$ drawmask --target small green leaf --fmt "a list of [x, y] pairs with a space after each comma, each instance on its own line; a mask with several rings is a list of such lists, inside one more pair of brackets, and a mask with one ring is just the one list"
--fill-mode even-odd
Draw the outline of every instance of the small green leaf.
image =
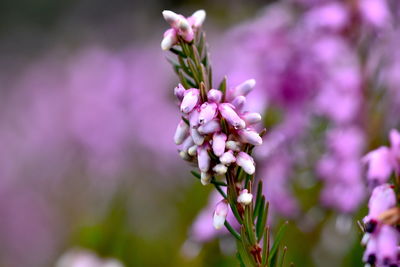
[[[270, 256], [271, 260], [275, 257], [275, 255], [277, 252], [279, 245], [279, 244], [282, 239], [285, 232], [286, 228], [288, 224], [287, 220], [279, 229], [275, 238], [274, 243], [272, 247], [270, 252]], [[270, 262], [269, 264], [271, 264]]]
[[256, 217], [258, 214], [261, 203], [262, 193], [262, 187], [263, 185], [261, 179], [258, 184], [256, 196], [254, 212], [253, 213], [253, 219], [256, 219]]

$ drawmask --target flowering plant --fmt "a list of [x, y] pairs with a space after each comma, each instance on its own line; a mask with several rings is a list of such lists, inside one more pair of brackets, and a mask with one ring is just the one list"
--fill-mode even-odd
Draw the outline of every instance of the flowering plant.
[[[200, 180], [203, 185], [212, 184], [223, 198], [215, 207], [213, 222], [214, 228], [219, 229], [225, 226], [236, 240], [238, 252], [237, 256], [242, 266], [273, 266], [279, 262], [283, 264], [286, 247], [278, 260], [278, 248], [286, 224], [283, 225], [276, 236], [274, 244], [270, 248], [270, 231], [267, 225], [268, 205], [262, 192], [262, 182], [255, 186], [255, 163], [251, 155], [255, 146], [262, 144], [262, 138], [266, 130], [257, 131], [256, 124], [262, 120], [261, 114], [245, 111], [246, 97], [255, 86], [255, 80], [250, 79], [232, 88], [228, 87], [226, 76], [215, 90], [213, 86], [212, 72], [204, 33], [201, 28], [206, 16], [205, 10], [196, 11], [192, 16], [187, 18], [166, 9], [163, 13], [164, 18], [172, 27], [165, 32], [161, 45], [162, 50], [168, 50], [176, 55], [178, 61], [169, 59], [180, 79], [180, 84], [175, 88], [174, 93], [178, 100], [182, 116], [175, 133], [174, 140], [179, 147], [179, 155], [185, 160], [197, 166], [200, 172], [192, 171], [193, 175]], [[235, 228], [226, 219], [228, 212], [232, 212], [239, 226]]]

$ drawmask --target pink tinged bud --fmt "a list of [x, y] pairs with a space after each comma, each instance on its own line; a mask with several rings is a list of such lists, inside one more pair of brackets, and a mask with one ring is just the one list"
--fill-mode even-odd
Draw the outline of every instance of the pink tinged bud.
[[368, 205], [369, 209], [369, 213], [367, 217], [366, 216], [367, 220], [370, 219], [377, 219], [380, 214], [385, 211], [396, 206], [396, 195], [391, 185], [387, 184], [382, 184], [382, 185], [375, 187], [371, 195]]
[[174, 12], [169, 10], [164, 10], [162, 13], [163, 16], [167, 23], [169, 23], [173, 28], [176, 27], [181, 17], [181, 16]]
[[250, 175], [254, 174], [255, 170], [255, 164], [253, 159], [251, 156], [244, 152], [239, 152], [238, 156], [236, 158], [236, 164], [241, 167], [242, 167], [244, 171]]
[[199, 112], [198, 108], [196, 108], [192, 110], [189, 115], [189, 121], [190, 127], [195, 127], [195, 129], [198, 125], [198, 120]]
[[194, 145], [190, 147], [187, 152], [187, 153], [190, 154], [188, 155], [193, 157], [197, 155], [197, 148], [198, 146], [196, 145]]
[[223, 118], [224, 117], [228, 123], [232, 125], [235, 129], [241, 129], [245, 127], [245, 123], [238, 115], [235, 111], [232, 105], [227, 103], [223, 103], [219, 105], [219, 110]]
[[182, 144], [181, 150], [185, 151], [186, 153], [190, 147], [194, 145], [194, 142], [191, 136], [189, 135], [184, 141]]
[[392, 147], [396, 147], [400, 148], [400, 132], [395, 129], [392, 129], [389, 134], [389, 136], [390, 142]]
[[191, 17], [189, 19], [191, 20], [192, 24], [193, 27], [197, 28], [201, 27], [206, 17], [206, 13], [205, 10], [197, 10], [197, 11], [193, 13]]
[[374, 265], [376, 262], [377, 251], [378, 249], [377, 238], [374, 236], [370, 236], [370, 237], [367, 244], [366, 249], [363, 256], [363, 261], [372, 265]]
[[212, 120], [216, 115], [217, 108], [217, 104], [215, 103], [210, 103], [206, 102], [202, 104], [200, 108], [200, 111], [198, 119], [198, 123], [201, 125], [206, 123]]
[[220, 103], [222, 99], [222, 95], [223, 95], [221, 91], [220, 90], [212, 89], [208, 91], [207, 96], [208, 101], [218, 103]]
[[385, 266], [389, 266], [393, 264], [397, 263], [398, 245], [399, 240], [399, 236], [398, 232], [394, 227], [387, 225], [382, 225], [382, 226], [378, 234], [379, 236], [377, 237], [378, 241], [378, 249], [379, 253], [378, 256], [380, 260], [379, 263]]
[[182, 119], [178, 124], [177, 128], [175, 132], [174, 138], [174, 142], [178, 145], [182, 144], [186, 137], [188, 136], [189, 132], [189, 127]]
[[393, 158], [393, 162], [394, 168], [398, 171], [400, 171], [400, 131], [399, 133], [396, 129], [392, 129], [390, 132], [389, 137], [391, 145], [391, 150]]
[[241, 138], [243, 142], [248, 143], [254, 145], [261, 145], [262, 143], [262, 139], [259, 134], [255, 131], [250, 129], [240, 129], [242, 130], [238, 130], [238, 134]]
[[249, 194], [247, 189], [243, 189], [240, 193], [237, 200], [238, 202], [239, 203], [244, 205], [248, 205], [252, 203], [253, 196], [250, 192]]
[[381, 147], [368, 153], [362, 160], [368, 164], [367, 178], [371, 181], [380, 184], [384, 183], [388, 180], [392, 170], [391, 154], [389, 149], [386, 147]]
[[199, 146], [197, 150], [198, 161], [198, 165], [201, 172], [206, 172], [209, 170], [210, 166], [210, 158], [207, 149], [207, 147], [203, 146]]
[[249, 79], [235, 87], [234, 92], [233, 98], [240, 95], [245, 96], [255, 87], [256, 83], [257, 82], [253, 79]]
[[225, 165], [230, 165], [230, 164], [235, 162], [236, 160], [235, 156], [234, 155], [232, 150], [230, 150], [226, 152], [219, 158], [221, 163]]
[[168, 29], [164, 34], [164, 36], [161, 42], [161, 49], [165, 51], [170, 49], [177, 43], [177, 39], [176, 32], [174, 29]]
[[209, 134], [211, 133], [218, 132], [221, 130], [221, 126], [220, 125], [219, 120], [213, 120], [204, 124], [199, 127], [198, 128], [198, 132], [202, 134]]
[[197, 129], [193, 128], [190, 128], [190, 134], [193, 140], [196, 145], [202, 145], [204, 141], [205, 138], [199, 133]]
[[180, 16], [180, 18], [177, 23], [177, 27], [179, 31], [179, 33], [185, 41], [190, 42], [192, 41], [194, 37], [194, 33], [192, 28], [188, 20], [182, 16]]
[[246, 102], [246, 97], [241, 95], [240, 96], [236, 96], [232, 101], [233, 102], [231, 102], [234, 107], [235, 105], [236, 110], [242, 110]]
[[259, 123], [262, 119], [261, 115], [259, 113], [253, 112], [247, 112], [242, 115], [242, 119], [246, 122], [246, 125], [251, 125]]
[[204, 186], [209, 184], [211, 180], [212, 177], [211, 174], [210, 174], [206, 172], [201, 172], [201, 180], [200, 180], [202, 184], [203, 186], [204, 184]]
[[231, 140], [226, 142], [226, 149], [227, 149], [238, 152], [239, 151], [241, 150], [241, 143], [237, 141], [236, 141]]
[[228, 208], [229, 210], [228, 204], [226, 200], [221, 200], [217, 205], [214, 212], [213, 219], [213, 225], [216, 230], [217, 228], [217, 230], [222, 228], [225, 222], [226, 218], [228, 214]]
[[224, 175], [227, 171], [227, 166], [226, 166], [223, 164], [218, 164], [213, 167], [213, 171], [218, 175]]
[[178, 100], [182, 101], [182, 100], [184, 96], [184, 94], [186, 90], [182, 85], [183, 84], [178, 84], [178, 86], [174, 88], [174, 94], [178, 99]]
[[213, 136], [213, 140], [212, 147], [214, 154], [219, 157], [220, 156], [225, 152], [225, 143], [227, 138], [226, 134], [222, 133], [215, 133]]
[[184, 113], [188, 113], [194, 109], [194, 108], [197, 104], [199, 100], [199, 90], [197, 89], [191, 88], [193, 89], [186, 90], [181, 104], [181, 111]]

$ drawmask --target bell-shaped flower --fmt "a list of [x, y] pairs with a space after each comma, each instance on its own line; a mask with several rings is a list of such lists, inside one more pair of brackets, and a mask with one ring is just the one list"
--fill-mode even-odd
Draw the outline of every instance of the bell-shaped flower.
[[220, 103], [222, 99], [223, 94], [222, 93], [220, 90], [212, 89], [210, 89], [207, 94], [207, 97], [208, 101], [216, 103]]
[[248, 205], [252, 203], [253, 195], [250, 193], [249, 193], [247, 189], [242, 189], [244, 190], [241, 190], [237, 199], [237, 202], [244, 205]]
[[187, 123], [182, 120], [179, 122], [174, 135], [174, 142], [178, 145], [182, 144], [185, 139], [188, 136], [189, 132], [189, 125], [187, 125]]
[[226, 165], [230, 165], [230, 164], [235, 162], [236, 160], [235, 156], [234, 155], [232, 150], [230, 150], [228, 151], [223, 154], [222, 155], [219, 159], [222, 164]]
[[215, 119], [214, 119], [198, 127], [198, 132], [202, 134], [210, 134], [215, 132], [219, 132], [221, 129], [220, 123], [219, 120]]
[[177, 43], [177, 39], [176, 32], [174, 29], [169, 29], [164, 33], [163, 38], [161, 42], [161, 49], [165, 51], [170, 49]]
[[239, 151], [241, 150], [241, 143], [237, 141], [231, 140], [230, 140], [226, 142], [226, 149], [238, 152]]
[[392, 166], [393, 168], [391, 154], [389, 148], [385, 147], [381, 147], [377, 149], [370, 152], [365, 156], [364, 155], [363, 161], [368, 164], [367, 176], [368, 180], [374, 183], [381, 184], [387, 182], [392, 171]]
[[232, 105], [228, 103], [223, 103], [219, 105], [219, 110], [222, 116], [223, 117], [227, 120], [226, 121], [236, 129], [241, 129], [245, 127], [245, 122], [239, 116], [235, 111], [233, 105]]
[[243, 142], [248, 143], [254, 145], [261, 145], [262, 143], [262, 139], [259, 134], [255, 131], [251, 129], [240, 129], [242, 130], [238, 130], [238, 134], [241, 138]]
[[190, 134], [195, 144], [199, 146], [200, 145], [202, 145], [205, 139], [205, 137], [199, 133], [197, 129], [195, 128], [190, 128]]
[[211, 161], [210, 157], [208, 153], [208, 146], [199, 146], [197, 149], [198, 166], [201, 172], [208, 172], [208, 171], [210, 168], [210, 161]]
[[184, 113], [188, 113], [192, 111], [197, 104], [199, 100], [200, 95], [199, 94], [199, 90], [194, 88], [186, 90], [180, 107], [182, 112]]
[[241, 111], [243, 108], [246, 102], [246, 97], [241, 95], [240, 96], [236, 96], [231, 102], [232, 104], [235, 108], [237, 110]]
[[226, 166], [223, 164], [218, 164], [213, 167], [213, 171], [218, 175], [224, 175], [227, 171], [227, 166]]
[[197, 28], [201, 27], [206, 18], [206, 14], [205, 10], [201, 10], [203, 9], [199, 10], [198, 10], [191, 15], [188, 19], [189, 23], [191, 24], [193, 28]]
[[213, 217], [213, 225], [215, 229], [221, 229], [223, 226], [227, 217], [229, 208], [228, 204], [226, 200], [221, 200], [216, 206]]
[[255, 112], [247, 112], [241, 115], [242, 119], [246, 122], [246, 125], [251, 125], [256, 124], [260, 122], [261, 122], [262, 118], [260, 114]]
[[239, 152], [239, 153], [236, 158], [236, 164], [241, 167], [242, 167], [245, 172], [251, 175], [254, 174], [255, 170], [255, 165], [254, 160], [251, 156], [244, 152]]
[[198, 123], [201, 125], [206, 123], [212, 120], [216, 116], [217, 110], [217, 105], [216, 103], [212, 103], [204, 102], [200, 107], [200, 111], [198, 119]]
[[183, 98], [186, 90], [182, 85], [182, 84], [179, 83], [177, 87], [174, 88], [174, 94], [180, 102]]
[[226, 134], [222, 133], [215, 133], [213, 136], [212, 148], [215, 155], [219, 157], [220, 156], [225, 152], [225, 143], [227, 138]]

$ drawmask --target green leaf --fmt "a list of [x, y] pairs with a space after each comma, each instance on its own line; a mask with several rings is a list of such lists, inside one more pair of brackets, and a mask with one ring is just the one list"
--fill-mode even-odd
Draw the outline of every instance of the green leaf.
[[249, 240], [249, 241], [252, 245], [256, 244], [256, 238], [253, 227], [252, 214], [251, 206], [249, 205], [248, 204], [245, 208], [244, 218], [244, 222]]
[[[288, 224], [287, 220], [280, 228], [278, 231], [274, 241], [274, 243], [271, 249], [270, 254], [270, 259], [272, 262], [272, 260], [276, 255], [279, 245], [279, 244], [281, 241], [285, 232], [286, 228]], [[271, 264], [271, 262], [268, 263]]]
[[171, 48], [170, 51], [178, 56], [186, 58], [186, 56], [182, 51], [175, 48]]
[[229, 224], [227, 220], [225, 220], [224, 224], [228, 231], [239, 241], [241, 241], [241, 237], [239, 233]]
[[262, 266], [265, 266], [268, 261], [269, 255], [270, 237], [270, 228], [267, 226], [265, 230], [265, 232], [263, 240], [262, 257]]
[[262, 181], [260, 180], [258, 184], [256, 196], [254, 212], [253, 213], [253, 219], [256, 219], [256, 217], [258, 214], [261, 203], [262, 195]]
[[227, 82], [227, 77], [225, 76], [221, 82], [218, 88], [218, 90], [222, 91], [222, 92], [224, 96], [226, 92]]
[[268, 209], [269, 205], [267, 201], [267, 203], [265, 203], [265, 197], [263, 196], [262, 195], [261, 202], [257, 218], [256, 226], [256, 230], [258, 241], [262, 239], [263, 233], [265, 229], [267, 218]]

